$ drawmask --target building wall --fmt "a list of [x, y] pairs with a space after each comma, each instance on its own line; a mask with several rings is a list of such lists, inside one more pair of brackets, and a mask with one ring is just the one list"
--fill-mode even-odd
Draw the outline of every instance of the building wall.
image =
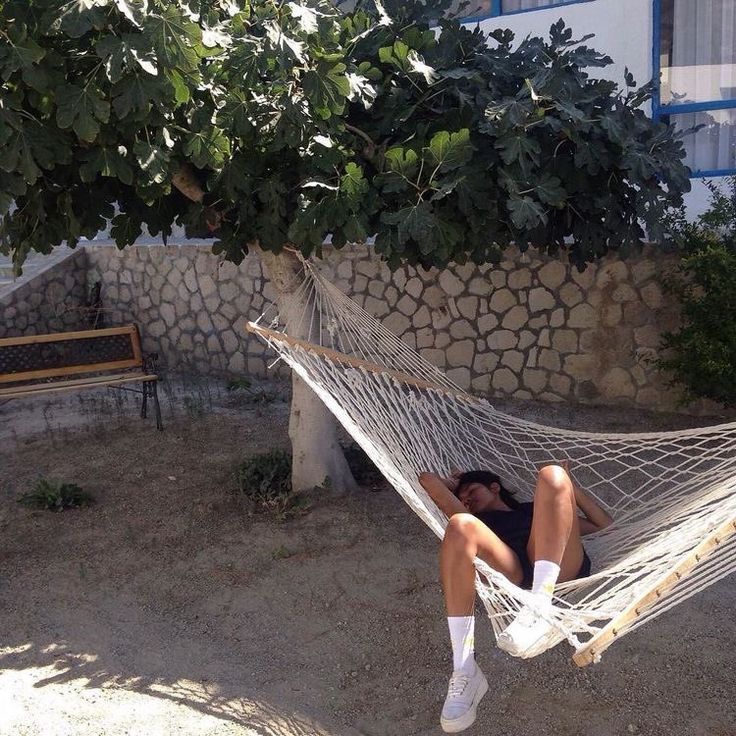
[[[562, 261], [509, 251], [500, 266], [455, 266], [443, 271], [405, 266], [392, 273], [363, 246], [336, 251], [326, 247], [320, 267], [331, 281], [462, 386], [484, 395], [575, 402], [634, 405], [664, 410], [674, 409], [678, 394], [666, 387], [650, 361], [656, 356], [661, 331], [674, 329], [678, 323], [678, 308], [664, 295], [658, 279], [674, 262], [651, 246], [639, 257], [624, 263], [611, 257], [581, 273]], [[240, 266], [222, 262], [204, 245], [132, 247], [122, 251], [103, 245], [87, 246], [90, 283], [100, 279], [107, 318], [116, 323], [133, 320], [141, 324], [145, 350], [158, 352], [168, 367], [218, 376], [265, 375], [274, 356], [244, 330], [246, 322], [257, 318], [276, 298], [256, 256], [250, 254]], [[715, 409], [704, 404], [690, 408], [695, 412]]]

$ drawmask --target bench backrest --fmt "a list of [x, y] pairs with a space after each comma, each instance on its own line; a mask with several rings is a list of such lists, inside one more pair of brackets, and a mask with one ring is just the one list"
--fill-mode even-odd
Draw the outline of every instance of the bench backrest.
[[120, 327], [6, 338], [0, 339], [0, 384], [5, 383], [36, 380], [94, 372], [116, 371], [143, 366], [143, 361], [138, 330], [135, 324]]

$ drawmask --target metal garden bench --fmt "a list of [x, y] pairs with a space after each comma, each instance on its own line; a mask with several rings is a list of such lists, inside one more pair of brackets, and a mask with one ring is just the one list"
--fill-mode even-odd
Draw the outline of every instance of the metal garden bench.
[[[140, 337], [136, 324], [102, 329], [5, 338], [0, 339], [0, 401], [62, 391], [109, 386], [142, 394], [141, 418], [146, 418], [149, 397], [153, 400], [157, 429], [162, 430], [161, 413], [157, 390], [156, 355], [143, 356]], [[141, 383], [141, 389], [129, 387], [129, 384]]]

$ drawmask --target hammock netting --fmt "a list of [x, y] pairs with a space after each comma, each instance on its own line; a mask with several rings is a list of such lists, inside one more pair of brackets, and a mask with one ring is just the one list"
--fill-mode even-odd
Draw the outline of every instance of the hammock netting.
[[[539, 467], [568, 459], [575, 480], [613, 516], [613, 525], [583, 539], [594, 567], [591, 576], [557, 586], [552, 612], [543, 614], [553, 625], [551, 634], [526, 655], [534, 656], [566, 639], [575, 649], [574, 659], [580, 666], [596, 661], [611, 643], [736, 569], [736, 423], [668, 432], [606, 433], [564, 430], [539, 424], [498, 411], [486, 400], [466, 392], [322, 276], [312, 264], [304, 263], [304, 280], [291, 303], [269, 321], [268, 313], [248, 328], [266, 341], [324, 402], [408, 504], [440, 539], [448, 521], [417, 480], [422, 470], [447, 475], [452, 468], [493, 470], [521, 500], [531, 500]], [[533, 604], [530, 594], [476, 558], [476, 588], [497, 636], [524, 604]], [[309, 335], [309, 341], [296, 339], [282, 330], [285, 323], [291, 333]]]

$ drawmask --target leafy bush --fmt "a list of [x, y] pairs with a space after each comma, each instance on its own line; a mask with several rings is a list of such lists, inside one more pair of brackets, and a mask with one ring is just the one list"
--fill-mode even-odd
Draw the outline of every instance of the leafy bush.
[[304, 497], [294, 492], [291, 483], [292, 461], [290, 454], [282, 450], [271, 450], [271, 451], [253, 456], [237, 466], [235, 473], [238, 490], [246, 496], [255, 512], [270, 513], [283, 518], [304, 510]]
[[674, 243], [681, 251], [682, 257], [675, 271], [663, 280], [666, 290], [678, 298], [682, 309], [682, 327], [676, 332], [664, 333], [662, 346], [669, 354], [657, 361], [658, 367], [671, 373], [673, 377], [671, 384], [683, 384], [685, 402], [698, 398], [707, 398], [732, 408], [736, 403], [736, 176], [727, 181], [727, 192], [710, 183], [711, 199], [710, 208], [693, 223], [687, 222], [682, 211], [669, 224]]
[[32, 490], [19, 497], [18, 502], [29, 507], [60, 511], [66, 508], [80, 507], [89, 505], [94, 501], [93, 497], [79, 486], [75, 484], [43, 478], [39, 478]]

